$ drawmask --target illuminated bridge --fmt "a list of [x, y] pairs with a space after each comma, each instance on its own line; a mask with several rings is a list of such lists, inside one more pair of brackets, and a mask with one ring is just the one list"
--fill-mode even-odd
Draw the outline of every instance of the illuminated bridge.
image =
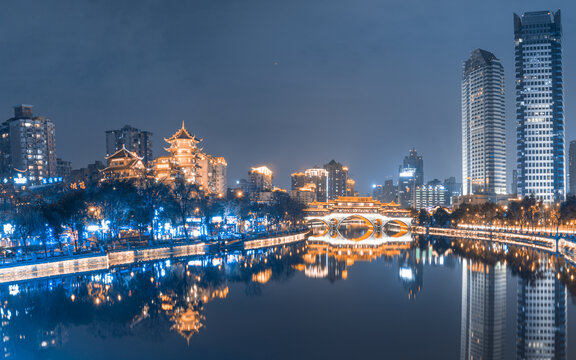
[[393, 241], [395, 237], [402, 237], [409, 233], [412, 222], [409, 210], [400, 209], [399, 205], [395, 203], [383, 203], [368, 197], [340, 197], [328, 202], [313, 202], [305, 209], [307, 222], [314, 235], [336, 237], [341, 236], [354, 241], [361, 241], [372, 238], [380, 239], [384, 237]]

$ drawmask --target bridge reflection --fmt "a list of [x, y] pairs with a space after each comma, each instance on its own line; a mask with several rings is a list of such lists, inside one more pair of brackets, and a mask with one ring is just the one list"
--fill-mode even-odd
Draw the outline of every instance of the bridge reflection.
[[340, 224], [336, 230], [327, 226], [322, 222], [311, 222], [309, 226], [311, 230], [310, 241], [321, 241], [336, 244], [354, 244], [377, 245], [381, 244], [402, 242], [408, 243], [413, 241], [412, 235], [408, 229], [404, 224], [390, 223], [381, 229], [384, 231], [377, 230], [373, 227], [365, 224], [364, 220], [353, 217], [345, 220]]

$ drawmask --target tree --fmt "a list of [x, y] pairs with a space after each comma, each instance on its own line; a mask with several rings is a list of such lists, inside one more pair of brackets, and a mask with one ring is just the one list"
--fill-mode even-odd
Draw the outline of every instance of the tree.
[[186, 240], [189, 240], [189, 236], [187, 227], [186, 220], [192, 213], [193, 210], [199, 205], [202, 194], [198, 185], [194, 183], [188, 182], [181, 177], [177, 177], [174, 182], [173, 186], [170, 188], [173, 202], [185, 235]]
[[60, 214], [63, 224], [67, 225], [71, 229], [78, 235], [75, 243], [75, 249], [77, 252], [79, 243], [83, 243], [83, 236], [88, 209], [87, 208], [87, 196], [85, 190], [81, 189], [82, 190], [76, 190], [65, 194], [58, 202], [57, 208]]
[[419, 210], [415, 219], [417, 224], [423, 226], [429, 225], [431, 217], [425, 209], [420, 209], [422, 210]]
[[29, 203], [18, 205], [16, 221], [15, 220], [16, 230], [20, 236], [22, 246], [25, 254], [28, 254], [27, 239], [30, 237], [39, 235], [44, 247], [46, 253], [46, 241], [45, 236], [42, 236], [45, 228], [42, 213], [39, 205], [35, 202], [31, 202]]
[[450, 224], [450, 215], [447, 210], [441, 207], [438, 207], [434, 212], [432, 216], [432, 220], [433, 224], [440, 227], [444, 227]]

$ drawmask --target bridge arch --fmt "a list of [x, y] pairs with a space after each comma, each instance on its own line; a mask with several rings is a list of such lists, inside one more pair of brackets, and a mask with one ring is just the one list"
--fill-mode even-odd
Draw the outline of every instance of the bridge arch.
[[394, 233], [388, 236], [395, 237], [399, 237], [403, 236], [408, 233], [409, 229], [409, 225], [397, 219], [393, 219], [385, 223], [383, 227], [383, 231], [390, 231], [390, 227], [395, 226], [399, 227], [399, 231]]
[[318, 218], [310, 218], [312, 219], [307, 219], [306, 221], [308, 225], [311, 229], [314, 229], [314, 223], [320, 223], [324, 225], [324, 231], [320, 234], [316, 235], [318, 236], [322, 236], [327, 235], [331, 228], [331, 225], [326, 221], [322, 219]]
[[[366, 239], [372, 236], [375, 232], [375, 226], [373, 222], [367, 218], [361, 215], [355, 215], [348, 216], [340, 219], [336, 228], [336, 232], [341, 236], [350, 240], [355, 241], [361, 241]], [[362, 220], [367, 227], [367, 231], [362, 234], [361, 236], [357, 237], [351, 238], [342, 233], [341, 228], [348, 221], [354, 220], [355, 219]]]

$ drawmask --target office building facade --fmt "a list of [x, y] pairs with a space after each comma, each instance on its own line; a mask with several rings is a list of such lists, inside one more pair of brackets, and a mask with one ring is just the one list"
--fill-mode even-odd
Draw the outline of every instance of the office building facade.
[[518, 195], [523, 196], [533, 195], [547, 204], [564, 200], [566, 195], [566, 171], [564, 121], [563, 81], [562, 66], [562, 32], [560, 11], [553, 13], [549, 11], [528, 12], [521, 15], [514, 14], [516, 86], [517, 150], [518, 180]]
[[349, 183], [348, 182], [348, 168], [340, 163], [336, 162], [335, 160], [331, 160], [330, 162], [324, 165], [324, 169], [328, 172], [327, 183], [327, 196], [328, 200], [332, 200], [336, 199], [340, 196], [347, 196]]
[[576, 195], [576, 140], [572, 140], [574, 141], [570, 141], [569, 149], [568, 164], [568, 185], [569, 183], [568, 194], [571, 195]]
[[463, 195], [485, 194], [491, 196], [506, 194], [506, 143], [504, 80], [504, 70], [499, 60], [490, 52], [480, 49], [475, 49], [471, 54], [470, 58], [464, 61], [462, 83], [462, 165]]

